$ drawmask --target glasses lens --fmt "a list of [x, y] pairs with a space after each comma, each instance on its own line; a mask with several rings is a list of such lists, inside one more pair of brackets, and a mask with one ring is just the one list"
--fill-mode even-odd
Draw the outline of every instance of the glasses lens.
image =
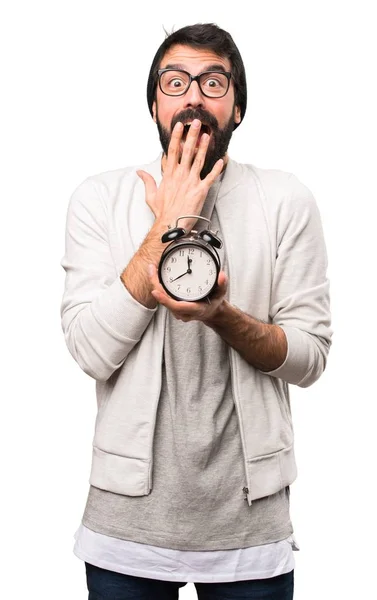
[[185, 92], [189, 84], [189, 78], [187, 74], [180, 71], [170, 70], [161, 74], [160, 81], [161, 88], [164, 93], [170, 95], [179, 95]]
[[200, 86], [204, 94], [211, 97], [220, 97], [225, 95], [228, 89], [229, 83], [227, 76], [222, 73], [216, 72], [212, 72], [210, 73], [203, 73], [200, 78]]

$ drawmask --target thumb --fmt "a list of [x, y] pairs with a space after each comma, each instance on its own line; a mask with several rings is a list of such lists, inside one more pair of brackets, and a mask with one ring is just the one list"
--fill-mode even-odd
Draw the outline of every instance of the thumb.
[[220, 271], [218, 278], [218, 284], [219, 286], [224, 288], [225, 289], [227, 288], [228, 280], [228, 279], [224, 271]]
[[142, 170], [137, 170], [137, 174], [143, 182], [145, 186], [146, 201], [149, 207], [154, 211], [156, 194], [157, 192], [157, 186], [155, 181], [153, 177], [147, 172]]
[[216, 299], [221, 298], [226, 295], [228, 284], [228, 279], [224, 271], [220, 271], [217, 282], [218, 285], [213, 294], [213, 298]]

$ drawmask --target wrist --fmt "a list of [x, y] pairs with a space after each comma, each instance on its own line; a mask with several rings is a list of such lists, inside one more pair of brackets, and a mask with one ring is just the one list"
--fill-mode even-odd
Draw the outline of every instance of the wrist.
[[226, 319], [227, 310], [230, 305], [223, 297], [220, 301], [216, 301], [213, 309], [208, 316], [204, 319], [204, 324], [212, 328], [220, 326]]
[[159, 220], [155, 220], [144, 241], [145, 242], [147, 242], [152, 240], [155, 242], [159, 241], [162, 245], [161, 238], [164, 232], [168, 229], [167, 225], [163, 223]]

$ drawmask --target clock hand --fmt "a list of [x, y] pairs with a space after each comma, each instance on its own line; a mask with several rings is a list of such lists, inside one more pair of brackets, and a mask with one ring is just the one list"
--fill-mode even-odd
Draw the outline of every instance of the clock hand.
[[182, 277], [188, 273], [191, 273], [191, 269], [189, 270], [188, 270], [171, 281], [173, 282]]
[[187, 274], [191, 274], [192, 272], [190, 266], [192, 262], [192, 259], [188, 258], [190, 257], [187, 257], [188, 267], [187, 271], [184, 273], [180, 275], [171, 281], [172, 282], [173, 282]]

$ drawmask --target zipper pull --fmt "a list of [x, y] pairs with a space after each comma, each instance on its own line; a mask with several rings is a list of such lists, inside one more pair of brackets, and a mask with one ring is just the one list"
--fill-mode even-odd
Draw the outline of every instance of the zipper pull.
[[248, 487], [243, 487], [242, 490], [245, 495], [245, 496], [244, 500], [247, 501], [248, 499], [247, 495], [249, 492], [249, 491]]

